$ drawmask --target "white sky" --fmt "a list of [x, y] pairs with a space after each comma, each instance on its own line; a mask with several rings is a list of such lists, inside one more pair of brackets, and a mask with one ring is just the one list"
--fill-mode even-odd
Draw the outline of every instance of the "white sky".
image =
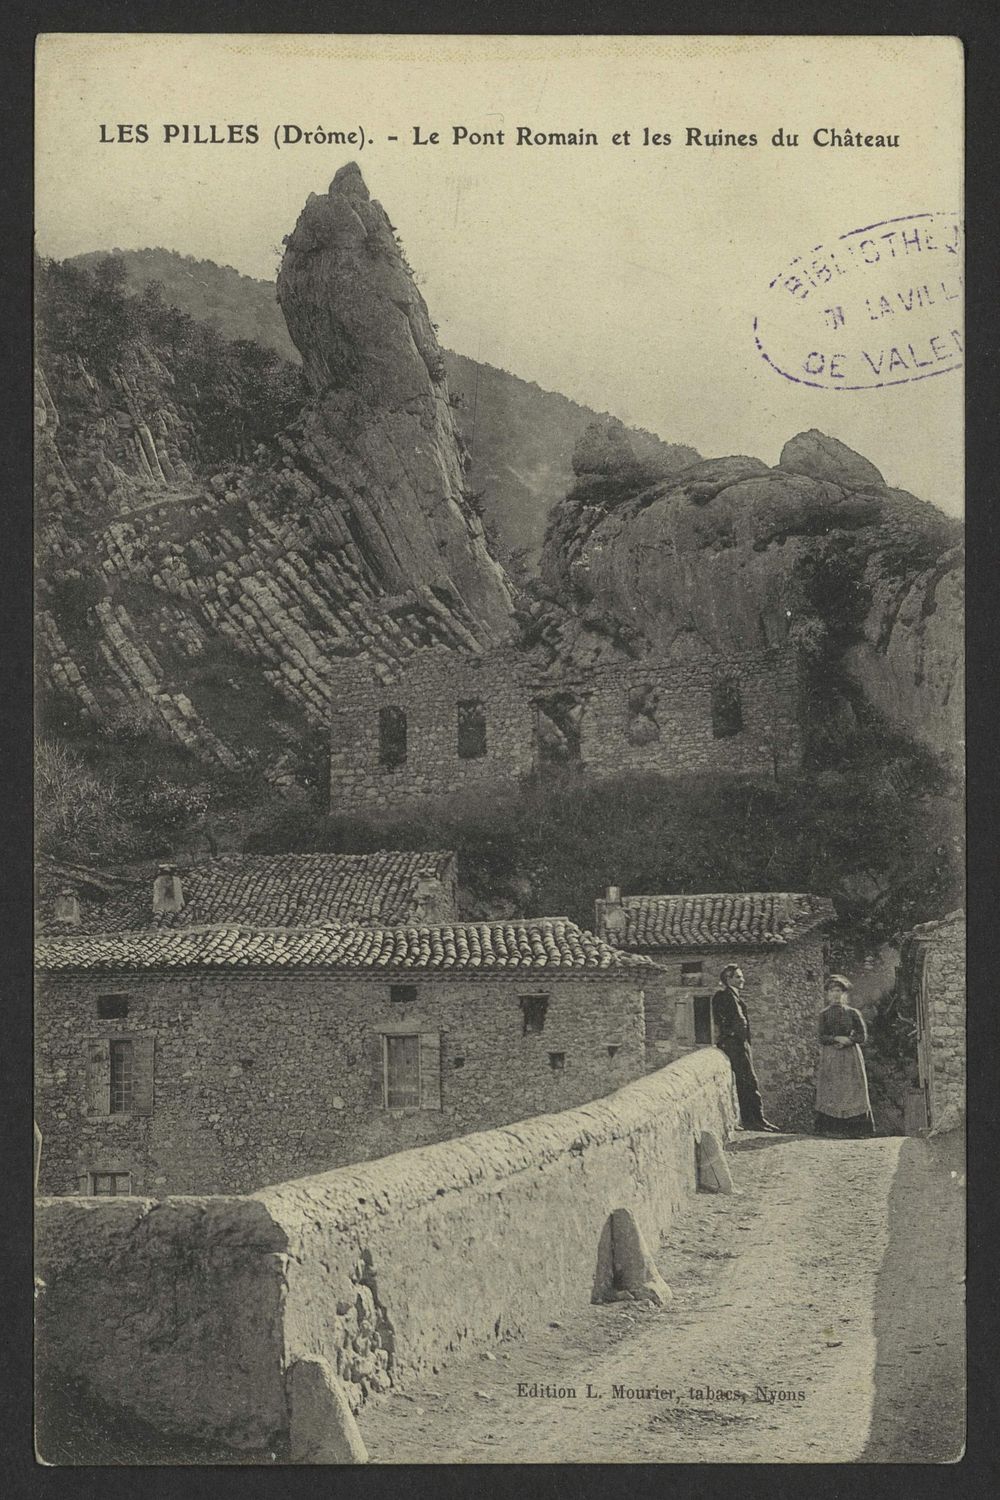
[[[80, 35], [43, 37], [39, 42], [37, 240], [40, 253], [60, 258], [94, 249], [163, 246], [268, 278], [309, 191], [324, 192], [337, 167], [354, 158], [400, 234], [444, 344], [711, 455], [750, 453], [774, 464], [786, 438], [816, 426], [870, 457], [888, 480], [960, 513], [963, 475], [962, 376], [957, 373], [874, 391], [834, 392], [793, 385], [766, 366], [754, 346], [751, 320], [765, 308], [767, 283], [794, 257], [861, 225], [928, 211], [961, 211], [962, 55], [949, 38], [396, 38]], [[258, 123], [259, 145], [163, 144], [163, 123]], [[366, 145], [273, 147], [271, 132], [285, 122], [330, 130], [365, 129]], [[899, 150], [819, 150], [809, 142], [815, 128], [900, 134]], [[515, 148], [516, 125], [540, 131], [594, 130], [598, 148]], [[758, 134], [759, 147], [713, 150], [683, 145], [685, 127]], [[508, 133], [504, 147], [451, 146], [454, 124]], [[147, 144], [101, 144], [100, 126], [146, 122]], [[644, 124], [675, 138], [669, 148], [636, 145]], [[800, 132], [799, 149], [773, 149], [768, 142], [778, 128]], [[417, 124], [443, 136], [438, 147], [407, 144]], [[632, 130], [632, 147], [610, 145], [612, 132]]]

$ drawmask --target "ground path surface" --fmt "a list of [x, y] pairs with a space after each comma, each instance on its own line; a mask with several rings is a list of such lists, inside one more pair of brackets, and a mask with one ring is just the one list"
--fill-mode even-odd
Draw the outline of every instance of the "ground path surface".
[[[359, 1421], [373, 1463], [769, 1462], [938, 1461], [957, 1457], [961, 1449], [962, 1403], [961, 1191], [965, 1178], [925, 1142], [898, 1138], [851, 1141], [745, 1134], [729, 1153], [739, 1196], [697, 1195], [674, 1222], [667, 1242], [653, 1253], [674, 1298], [664, 1310], [629, 1301], [593, 1307], [583, 1286], [578, 1306], [529, 1339], [496, 1346], [494, 1358], [472, 1355], [363, 1409]], [[937, 1435], [913, 1452], [913, 1431], [924, 1424]], [[547, 1387], [564, 1395], [526, 1394]]]

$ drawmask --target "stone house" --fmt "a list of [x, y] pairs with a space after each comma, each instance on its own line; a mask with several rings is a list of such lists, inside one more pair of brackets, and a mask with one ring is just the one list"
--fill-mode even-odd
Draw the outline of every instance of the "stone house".
[[611, 1092], [645, 1072], [643, 991], [654, 966], [637, 955], [622, 953], [562, 917], [401, 927], [318, 927], [206, 926], [52, 935], [37, 946], [36, 1066], [37, 1118], [44, 1140], [40, 1186], [42, 1193], [234, 1193], [579, 1105]]
[[476, 654], [433, 649], [414, 652], [403, 670], [375, 672], [365, 660], [345, 662], [339, 670], [331, 715], [330, 804], [337, 811], [371, 811], [516, 784], [567, 763], [596, 778], [632, 771], [672, 775], [702, 773], [774, 775], [777, 769], [797, 764], [801, 753], [798, 657], [786, 649], [671, 659], [659, 657], [548, 671], [508, 647]]
[[928, 1128], [938, 1131], [954, 1128], [964, 1119], [966, 1084], [966, 995], [965, 978], [966, 921], [964, 911], [956, 910], [940, 920], [917, 925], [903, 940], [900, 953], [899, 982], [905, 1007], [915, 1015], [917, 1032], [918, 1089], [907, 1103], [906, 1133]]
[[163, 864], [155, 871], [129, 870], [122, 874], [49, 864], [40, 868], [36, 926], [43, 933], [136, 931], [146, 927], [182, 928], [213, 925], [304, 926], [329, 922], [382, 924], [446, 923], [457, 919], [457, 863], [454, 851], [380, 851], [364, 854], [347, 853], [227, 854], [184, 867]]
[[715, 1044], [710, 998], [719, 985], [719, 974], [725, 963], [738, 962], [745, 974], [744, 996], [750, 1013], [753, 1052], [767, 1113], [780, 1124], [804, 1126], [812, 1119], [812, 1085], [817, 1059], [817, 1017], [824, 1004], [824, 926], [836, 916], [831, 900], [821, 896], [772, 892], [625, 896], [613, 886], [596, 903], [596, 933], [615, 947], [654, 959], [657, 967], [647, 980], [645, 1008], [648, 1067], [658, 1067], [695, 1048]]

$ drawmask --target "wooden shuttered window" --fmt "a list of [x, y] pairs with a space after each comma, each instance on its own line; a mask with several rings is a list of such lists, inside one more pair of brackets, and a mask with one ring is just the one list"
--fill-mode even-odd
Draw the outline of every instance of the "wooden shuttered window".
[[440, 1110], [442, 1106], [441, 1093], [441, 1051], [440, 1034], [436, 1032], [423, 1032], [419, 1036], [420, 1082], [420, 1108]]
[[386, 1035], [385, 1040], [385, 1065], [386, 1069], [385, 1100], [387, 1108], [415, 1108], [420, 1106], [420, 1050], [418, 1035]]
[[107, 1116], [110, 1112], [110, 1077], [111, 1073], [110, 1044], [108, 1038], [98, 1038], [89, 1040], [86, 1049], [86, 1093], [85, 1108], [88, 1116]]
[[690, 1044], [694, 1043], [694, 1019], [692, 998], [684, 997], [675, 1001], [675, 1014], [674, 1033], [677, 1043]]
[[441, 1038], [439, 1032], [405, 1031], [386, 1031], [376, 1036], [377, 1054], [373, 1051], [379, 1101], [386, 1109], [441, 1109]]
[[[91, 1038], [86, 1045], [85, 1113], [90, 1117], [101, 1117], [119, 1114], [148, 1116], [154, 1112], [154, 1075], [155, 1037], [146, 1035]], [[116, 1087], [112, 1089], [113, 1059]]]

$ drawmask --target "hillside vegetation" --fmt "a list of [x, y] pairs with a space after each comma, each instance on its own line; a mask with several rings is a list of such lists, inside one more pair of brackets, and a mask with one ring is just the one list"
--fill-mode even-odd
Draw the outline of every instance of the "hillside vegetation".
[[[792, 438], [775, 469], [744, 457], [707, 460], [441, 349], [399, 247], [355, 174], [310, 213], [362, 212], [369, 229], [364, 251], [337, 273], [353, 290], [343, 319], [333, 302], [336, 286], [310, 248], [324, 226], [304, 219], [283, 271], [285, 310], [307, 361], [287, 360], [288, 336], [268, 285], [161, 250], [38, 268], [39, 847], [60, 859], [100, 864], [228, 849], [456, 847], [468, 915], [562, 913], [589, 925], [594, 897], [609, 882], [631, 890], [798, 888], [834, 895], [848, 934], [868, 945], [961, 904], [961, 786], [943, 754], [960, 698], [960, 529], [914, 497], [886, 489], [873, 466], [818, 432]], [[360, 654], [386, 673], [430, 643], [461, 650], [493, 643], [507, 630], [548, 663], [688, 654], [794, 641], [807, 663], [808, 756], [801, 772], [766, 786], [731, 778], [624, 778], [597, 786], [572, 775], [411, 816], [362, 820], [327, 811], [327, 715], [341, 660]], [[496, 560], [538, 544], [548, 515], [542, 574], [515, 595]], [[494, 479], [514, 526], [491, 546], [484, 490]], [[181, 306], [181, 282], [208, 310], [211, 323]], [[397, 384], [414, 408], [400, 414]]]
[[[490, 533], [497, 554], [511, 570], [527, 578], [536, 571], [549, 515], [572, 483], [572, 455], [575, 444], [598, 413], [555, 392], [549, 392], [508, 372], [445, 349], [443, 354], [457, 426], [470, 455], [469, 487]], [[274, 351], [283, 359], [298, 364], [300, 356], [290, 337], [275, 295], [275, 284], [240, 274], [232, 268], [160, 248], [110, 252], [132, 290], [142, 292], [151, 285], [162, 300], [196, 319], [203, 320], [228, 339], [250, 339]], [[664, 443], [653, 434], [629, 428], [636, 448], [656, 457], [660, 474], [675, 472], [698, 459], [698, 452], [688, 446]], [[94, 271], [110, 253], [96, 251], [76, 258], [70, 264]]]

